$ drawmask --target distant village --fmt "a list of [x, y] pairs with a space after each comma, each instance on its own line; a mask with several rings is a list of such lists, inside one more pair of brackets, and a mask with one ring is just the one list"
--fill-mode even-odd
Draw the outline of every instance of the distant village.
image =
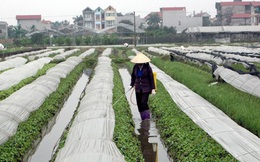
[[[82, 14], [73, 18], [74, 22], [72, 24], [66, 20], [53, 22], [46, 20], [40, 15], [16, 15], [17, 25], [20, 28], [26, 30], [28, 37], [33, 34], [47, 31], [53, 35], [63, 35], [61, 34], [70, 35], [86, 35], [92, 33], [98, 34], [107, 33], [116, 33], [120, 27], [136, 33], [145, 33], [145, 29], [151, 24], [156, 23], [162, 27], [173, 27], [177, 33], [182, 33], [184, 32], [190, 34], [191, 39], [206, 34], [214, 34], [215, 37], [221, 39], [226, 37], [226, 33], [234, 32], [251, 33], [260, 33], [259, 22], [260, 24], [260, 1], [248, 1], [244, 2], [241, 0], [234, 0], [229, 2], [217, 2], [214, 4], [216, 9], [216, 15], [211, 15], [206, 12], [201, 11], [201, 12], [188, 15], [185, 6], [181, 7], [165, 7], [159, 8], [159, 11], [152, 12], [143, 18], [133, 12], [133, 13], [122, 14], [117, 12], [116, 8], [109, 6], [107, 8], [103, 8], [98, 7], [94, 9], [87, 7], [82, 10]], [[9, 37], [8, 28], [10, 28], [6, 22], [0, 20], [0, 38], [4, 39]]]

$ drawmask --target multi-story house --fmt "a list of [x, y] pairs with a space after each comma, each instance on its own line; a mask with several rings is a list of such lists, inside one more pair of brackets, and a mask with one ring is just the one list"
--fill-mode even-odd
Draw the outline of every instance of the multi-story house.
[[201, 17], [196, 17], [186, 16], [186, 7], [164, 7], [159, 9], [162, 15], [162, 26], [173, 27], [175, 27], [177, 33], [180, 33], [189, 27], [193, 27], [202, 26], [203, 24], [203, 18]]
[[16, 15], [17, 24], [20, 25], [21, 25], [22, 28], [28, 31], [31, 31], [33, 27], [34, 28], [36, 28], [33, 30], [40, 30], [51, 29], [51, 22], [49, 21], [41, 20], [41, 15]]
[[242, 0], [235, 0], [232, 2], [218, 2], [216, 3], [217, 15], [216, 14], [218, 25], [227, 26], [232, 26], [251, 25], [259, 25], [260, 23], [260, 1], [247, 1], [243, 2]]
[[6, 22], [0, 21], [0, 38], [7, 38], [8, 36], [8, 24]]
[[101, 30], [105, 28], [105, 21], [104, 10], [99, 7], [98, 8], [94, 10], [94, 29], [99, 30]]
[[104, 11], [105, 11], [105, 28], [116, 26], [116, 8], [115, 10], [112, 6], [108, 6]]
[[94, 11], [90, 8], [88, 7], [84, 9], [83, 12], [83, 26], [87, 28], [93, 29], [94, 27]]
[[118, 15], [116, 11], [116, 9], [111, 6], [109, 6], [105, 9], [104, 10], [99, 7], [97, 9], [93, 10], [89, 7], [88, 7], [83, 10], [83, 26], [86, 28], [98, 31], [103, 30], [105, 30], [114, 27], [116, 28], [119, 25], [120, 21], [125, 20], [131, 21], [134, 25], [134, 22], [135, 20], [136, 28], [140, 26], [145, 23], [145, 20], [140, 18], [140, 15], [135, 17], [133, 13], [119, 16]]

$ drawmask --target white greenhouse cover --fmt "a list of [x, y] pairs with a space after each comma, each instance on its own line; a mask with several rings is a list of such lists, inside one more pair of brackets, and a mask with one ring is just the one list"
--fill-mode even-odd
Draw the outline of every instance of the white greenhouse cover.
[[89, 55], [93, 54], [95, 52], [95, 48], [92, 48], [88, 50], [79, 55], [79, 57], [83, 59], [84, 58]]
[[59, 59], [64, 59], [69, 56], [75, 53], [81, 49], [73, 49], [71, 50], [70, 50], [55, 56], [54, 59], [54, 60]]
[[220, 54], [223, 56], [227, 58], [233, 58], [238, 59], [244, 61], [250, 62], [253, 63], [253, 62], [260, 63], [260, 58], [254, 57], [250, 57], [238, 55], [232, 54]]
[[45, 49], [41, 50], [28, 52], [23, 53], [14, 55], [7, 57], [5, 57], [6, 60], [11, 59], [17, 57], [22, 57], [26, 56], [35, 55], [45, 52], [52, 50], [50, 49]]
[[22, 80], [35, 75], [38, 71], [38, 70], [42, 69], [44, 65], [49, 63], [52, 59], [53, 58], [49, 58], [45, 57], [47, 58], [42, 58], [28, 63], [22, 66], [5, 71], [4, 72], [0, 74], [0, 90], [4, 90], [8, 89], [14, 85], [18, 84]]
[[0, 71], [1, 71], [12, 68], [18, 67], [24, 65], [27, 61], [27, 59], [20, 57], [15, 57], [17, 58], [7, 60], [2, 62], [0, 62]]
[[148, 47], [148, 51], [154, 52], [164, 55], [170, 55], [170, 52], [169, 51], [158, 48], [154, 47]]
[[34, 60], [36, 58], [48, 57], [49, 55], [54, 54], [59, 54], [64, 53], [64, 50], [66, 49], [59, 49], [52, 51], [48, 51], [41, 54], [30, 56], [27, 58], [30, 60]]
[[236, 52], [239, 53], [246, 53], [251, 54], [249, 53], [255, 54], [259, 54], [260, 52], [260, 48], [251, 48], [239, 46], [230, 46], [222, 45], [220, 46], [207, 46], [207, 48], [211, 49], [211, 50], [223, 52], [228, 53]]
[[202, 60], [208, 61], [212, 61], [219, 65], [223, 63], [223, 61], [220, 57], [216, 57], [212, 55], [204, 53], [189, 53], [187, 54], [186, 55], [186, 56]]
[[[168, 50], [166, 49], [179, 51], [186, 54], [188, 53], [192, 53], [195, 57], [195, 54], [191, 52], [200, 51], [201, 55], [203, 52], [223, 52], [218, 54], [227, 58], [233, 58], [238, 60], [250, 62], [254, 62], [259, 63], [260, 61], [260, 57], [259, 59], [260, 53], [260, 48], [249, 48], [237, 46], [234, 47], [230, 46], [204, 46], [200, 47], [190, 46], [186, 48], [174, 47], [169, 48], [163, 47], [162, 48], [163, 49]], [[149, 46], [148, 50], [162, 54], [166, 52], [166, 51], [160, 49], [160, 48], [150, 47]], [[218, 65], [219, 60], [212, 60], [215, 61]], [[248, 56], [238, 55], [240, 54], [245, 54]], [[207, 54], [205, 53], [205, 57]]]
[[[28, 84], [12, 94], [4, 100], [0, 101], [0, 145], [7, 141], [10, 137], [14, 135], [20, 122], [27, 120], [31, 112], [35, 111], [42, 105], [45, 100], [51, 93], [55, 92], [60, 82], [61, 77], [69, 73], [78, 64], [83, 60], [77, 57], [70, 57], [69, 59], [57, 65], [49, 70], [50, 71], [53, 69], [62, 69], [57, 71], [64, 74], [57, 75], [51, 72], [46, 72], [48, 73], [38, 78], [30, 84]], [[64, 67], [59, 65], [65, 63], [69, 64], [70, 68], [63, 69]]]
[[54, 67], [50, 69], [46, 72], [46, 74], [56, 76], [60, 78], [65, 78], [71, 71], [72, 70], [76, 67], [75, 66], [79, 64], [82, 60], [81, 58], [75, 56], [71, 56], [73, 57], [69, 57], [66, 61], [60, 63]]
[[240, 74], [232, 70], [219, 66], [214, 72], [213, 74], [218, 78], [219, 75], [225, 82], [240, 90], [250, 94], [256, 96], [260, 98], [260, 80], [258, 77], [248, 74]]
[[201, 97], [189, 89], [185, 86], [177, 82], [158, 68], [151, 64], [153, 71], [157, 73], [157, 79], [161, 81], [171, 96], [174, 101], [184, 113], [185, 113], [199, 126], [221, 145], [224, 148], [238, 160], [242, 162], [253, 162], [260, 161], [260, 139], [256, 136], [247, 130], [240, 126], [232, 120], [220, 110], [206, 100]]
[[72, 125], [68, 133], [66, 141], [64, 146], [58, 153], [57, 157], [55, 161], [58, 162], [69, 162], [73, 161], [78, 162], [124, 162], [124, 157], [123, 157], [113, 141], [113, 137], [115, 122], [115, 117], [112, 105], [113, 90], [113, 71], [111, 65], [111, 59], [107, 57], [111, 52], [111, 48], [107, 48], [99, 58], [98, 63], [95, 69], [95, 74], [87, 86], [85, 91], [85, 95], [82, 99], [79, 106], [77, 115], [74, 120]]

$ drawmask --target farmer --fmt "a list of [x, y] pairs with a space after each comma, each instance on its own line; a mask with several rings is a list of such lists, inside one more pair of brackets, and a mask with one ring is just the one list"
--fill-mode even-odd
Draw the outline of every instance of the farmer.
[[132, 71], [131, 77], [131, 81], [130, 88], [135, 87], [136, 95], [137, 106], [141, 116], [141, 120], [150, 119], [150, 113], [148, 104], [148, 100], [150, 93], [155, 94], [155, 87], [153, 75], [153, 72], [149, 64], [150, 60], [148, 57], [141, 53], [139, 53], [130, 61], [134, 63], [136, 63], [135, 64]]

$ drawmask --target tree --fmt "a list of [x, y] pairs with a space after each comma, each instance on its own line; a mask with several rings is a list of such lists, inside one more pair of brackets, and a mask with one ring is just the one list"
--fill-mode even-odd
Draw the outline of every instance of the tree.
[[73, 17], [73, 21], [74, 19], [73, 23], [79, 26], [83, 26], [83, 16], [81, 15], [79, 16]]
[[79, 36], [75, 38], [75, 41], [76, 45], [81, 45], [83, 41], [82, 37]]
[[68, 27], [70, 24], [70, 22], [66, 20], [62, 21], [61, 22], [62, 27]]
[[8, 26], [8, 37], [11, 38], [15, 38], [16, 37], [16, 33], [15, 28], [13, 25], [9, 25], [11, 26]]
[[37, 30], [35, 25], [32, 25], [30, 29], [31, 31], [29, 32], [33, 32]]
[[147, 24], [150, 26], [155, 27], [159, 27], [161, 23], [161, 19], [159, 15], [160, 14], [154, 13], [156, 14], [150, 14], [149, 18], [147, 20]]
[[44, 34], [42, 33], [35, 33], [37, 34], [33, 34], [31, 37], [31, 43], [33, 44], [42, 45], [43, 43]]
[[22, 28], [20, 24], [16, 27], [14, 27], [15, 33], [15, 38], [20, 38], [24, 37], [27, 32], [23, 29]]
[[54, 21], [56, 22], [52, 23], [52, 28], [58, 30], [62, 27], [62, 23], [58, 21]]
[[158, 25], [157, 27], [149, 26], [146, 30], [147, 34], [153, 36], [164, 36], [175, 35], [177, 32], [175, 28], [173, 27], [169, 27], [165, 26], [162, 28], [161, 29]]

